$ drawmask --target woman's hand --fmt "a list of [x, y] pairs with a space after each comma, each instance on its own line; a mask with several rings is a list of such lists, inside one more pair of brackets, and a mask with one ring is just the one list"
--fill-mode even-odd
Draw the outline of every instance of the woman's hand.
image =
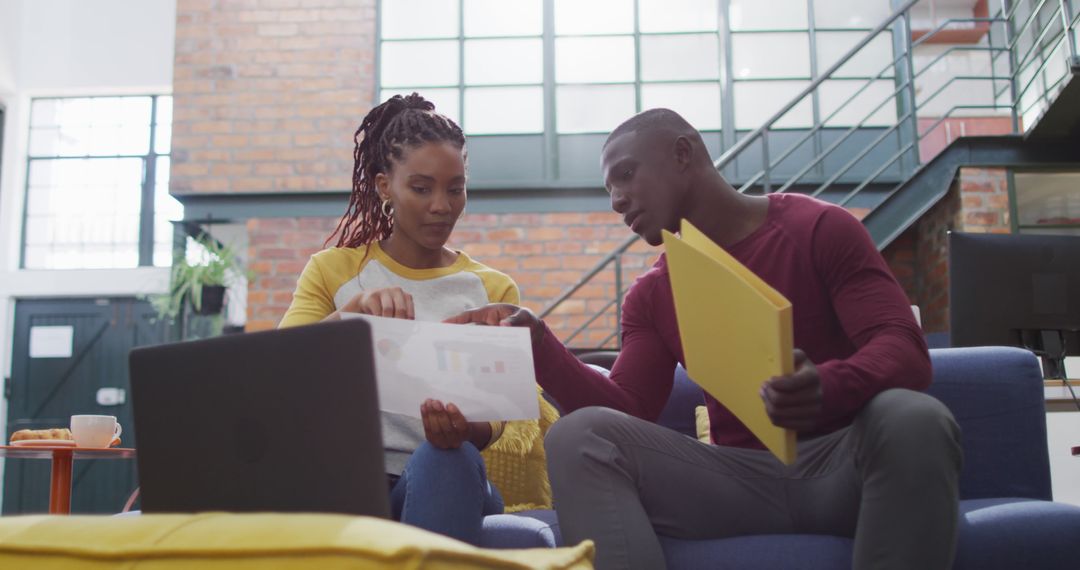
[[443, 405], [441, 401], [428, 399], [421, 406], [421, 416], [427, 441], [437, 448], [442, 449], [457, 449], [465, 442], [470, 440], [473, 430], [473, 424], [467, 421], [459, 409], [453, 404]]
[[398, 287], [391, 287], [361, 292], [348, 301], [340, 310], [340, 312], [351, 312], [377, 316], [412, 320], [416, 317], [412, 296]]

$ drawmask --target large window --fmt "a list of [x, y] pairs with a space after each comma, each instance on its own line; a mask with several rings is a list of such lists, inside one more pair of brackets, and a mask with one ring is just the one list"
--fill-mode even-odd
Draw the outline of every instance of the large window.
[[679, 111], [702, 130], [717, 130], [721, 127], [720, 92], [719, 37], [717, 33], [717, 2], [710, 0], [638, 0], [635, 14], [635, 2], [608, 0], [585, 2], [573, 0], [554, 0], [554, 33], [556, 130], [560, 133], [607, 132], [640, 109], [666, 106]]
[[[383, 0], [380, 6], [379, 100], [397, 93], [420, 92], [435, 102], [439, 109], [460, 122], [468, 134], [530, 134], [553, 130], [558, 133], [602, 133], [642, 108], [665, 106], [679, 110], [704, 131], [720, 129], [720, 58], [716, 0], [640, 0], [636, 3], [628, 0]], [[551, 69], [544, 69], [548, 58], [554, 61]]]
[[172, 98], [167, 96], [125, 96], [119, 97], [49, 98], [33, 99], [31, 109], [22, 266], [31, 269], [114, 268], [172, 264], [172, 220], [182, 219], [182, 206], [168, 194]]
[[[810, 83], [813, 78], [823, 73], [891, 12], [888, 1], [882, 0], [773, 0], [766, 2], [751, 0], [729, 0], [729, 24], [731, 36], [736, 128], [742, 130], [755, 129], [785, 105]], [[894, 91], [891, 37], [887, 31], [873, 38], [868, 47], [819, 88], [812, 98], [805, 99], [776, 123], [779, 128], [807, 128], [820, 121], [829, 126], [848, 126], [857, 124], [873, 112], [864, 126], [888, 125], [895, 121], [895, 106], [890, 100]], [[869, 80], [884, 71], [881, 77], [849, 103], [843, 104]]]
[[1080, 236], [1080, 194], [1076, 190], [1080, 185], [1080, 174], [1064, 172], [1055, 173], [1039, 172], [1016, 172], [1012, 188], [1016, 217], [1014, 228], [1019, 233], [1058, 234]]
[[460, 123], [471, 134], [541, 133], [544, 129], [543, 50], [543, 4], [541, 0], [387, 0], [381, 3], [380, 100], [397, 93], [418, 91], [434, 102], [439, 110]]
[[[506, 0], [381, 0], [380, 11], [379, 100], [396, 93], [421, 92], [452, 118], [459, 119], [468, 134], [531, 134], [552, 130], [559, 134], [608, 132], [620, 121], [643, 109], [663, 106], [677, 110], [703, 131], [721, 130], [725, 100], [731, 106], [736, 130], [756, 129], [890, 13], [889, 0]], [[891, 38], [887, 32], [876, 37], [862, 55], [845, 66], [837, 76], [785, 116], [777, 128], [807, 128], [819, 120], [832, 127], [858, 124], [894, 91]], [[895, 105], [884, 105], [865, 123], [869, 127], [895, 121]], [[870, 78], [886, 71], [855, 101], [839, 107]]]

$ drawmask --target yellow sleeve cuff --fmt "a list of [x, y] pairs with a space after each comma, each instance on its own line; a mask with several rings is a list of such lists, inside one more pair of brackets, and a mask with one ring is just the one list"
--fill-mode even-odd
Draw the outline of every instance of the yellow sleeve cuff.
[[491, 437], [485, 448], [489, 447], [497, 441], [502, 435], [505, 429], [506, 421], [493, 421], [489, 422], [492, 430]]

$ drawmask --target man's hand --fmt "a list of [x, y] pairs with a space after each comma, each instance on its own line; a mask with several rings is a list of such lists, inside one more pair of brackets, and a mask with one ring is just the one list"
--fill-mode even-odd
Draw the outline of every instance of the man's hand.
[[441, 401], [428, 399], [421, 406], [421, 415], [427, 441], [439, 449], [458, 449], [464, 442], [469, 441], [471, 433], [471, 426], [457, 407], [453, 404], [443, 405]]
[[532, 342], [535, 349], [543, 338], [545, 331], [544, 323], [529, 309], [506, 303], [496, 303], [469, 310], [444, 320], [445, 323], [460, 324], [476, 324], [492, 326], [516, 326], [529, 328]]
[[405, 319], [411, 320], [415, 318], [415, 310], [412, 296], [398, 287], [391, 287], [362, 292], [354, 296], [342, 307], [341, 312], [352, 312], [375, 316]]
[[760, 393], [773, 424], [780, 427], [797, 431], [810, 431], [818, 426], [823, 406], [820, 378], [815, 365], [808, 359], [803, 350], [794, 350], [795, 372], [790, 375], [772, 378], [763, 384]]

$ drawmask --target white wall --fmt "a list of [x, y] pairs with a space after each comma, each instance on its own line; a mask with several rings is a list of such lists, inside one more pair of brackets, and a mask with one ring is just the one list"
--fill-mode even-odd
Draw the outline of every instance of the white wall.
[[[166, 94], [171, 92], [176, 12], [176, 0], [0, 0], [0, 103], [6, 108], [2, 159], [0, 163], [0, 378], [10, 376], [14, 305], [17, 298], [108, 296], [129, 296], [166, 290], [169, 270], [162, 268], [102, 271], [19, 271], [18, 267], [30, 102], [32, 97], [137, 94]], [[6, 425], [7, 401], [0, 404], [0, 426]]]
[[14, 90], [15, 78], [18, 72], [17, 68], [19, 53], [17, 49], [18, 45], [22, 2], [0, 2], [0, 99], [6, 93]]
[[[1080, 505], [1080, 456], [1071, 456], [1071, 449], [1080, 445], [1080, 413], [1065, 386], [1053, 386], [1045, 389], [1048, 398], [1056, 400], [1054, 409], [1063, 410], [1047, 413], [1048, 448], [1051, 470], [1053, 496], [1055, 501]], [[1067, 359], [1066, 368], [1069, 376], [1076, 377], [1080, 376], [1080, 358]], [[1080, 388], [1073, 389], [1080, 395]]]
[[1071, 456], [1071, 447], [1080, 446], [1080, 411], [1072, 412], [1056, 412], [1048, 414], [1047, 418], [1049, 449], [1054, 500], [1080, 506], [1080, 456]]
[[20, 89], [70, 89], [82, 87], [94, 88], [128, 86], [171, 85], [172, 77], [176, 9], [174, 0], [19, 0], [22, 4]]

